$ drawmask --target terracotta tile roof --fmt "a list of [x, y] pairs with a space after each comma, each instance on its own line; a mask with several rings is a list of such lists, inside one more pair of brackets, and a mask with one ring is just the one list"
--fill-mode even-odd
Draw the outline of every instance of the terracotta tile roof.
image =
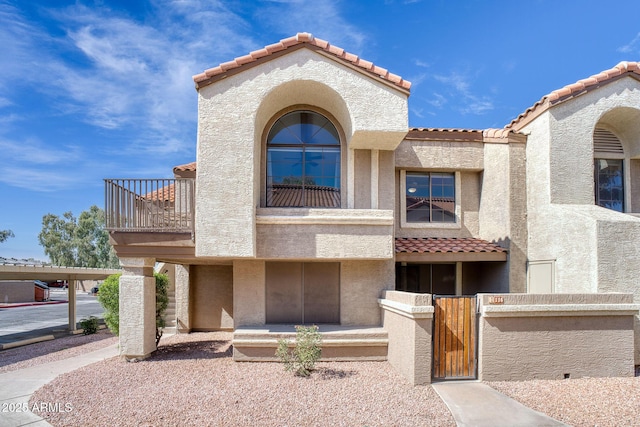
[[238, 70], [242, 67], [257, 65], [256, 62], [262, 59], [278, 53], [296, 49], [304, 46], [330, 55], [356, 68], [367, 72], [376, 77], [384, 80], [406, 91], [410, 91], [411, 83], [392, 73], [387, 70], [346, 51], [324, 40], [316, 38], [311, 33], [299, 33], [294, 36], [287, 38], [258, 50], [219, 65], [194, 76], [193, 77], [197, 89], [207, 86], [226, 74], [230, 71]]
[[488, 129], [482, 130], [450, 128], [410, 128], [408, 133], [405, 139], [410, 140], [458, 141], [485, 142], [526, 142], [526, 135], [520, 133], [512, 129], [502, 128], [504, 129]]
[[173, 169], [174, 173], [180, 171], [196, 171], [196, 162], [192, 162], [187, 164], [176, 166]]
[[316, 207], [340, 207], [340, 189], [332, 187], [307, 185], [304, 188], [304, 193], [301, 185], [291, 184], [273, 184], [267, 191], [267, 206], [272, 207], [293, 207], [297, 206]]
[[557, 104], [602, 86], [612, 81], [628, 75], [632, 75], [640, 79], [640, 62], [632, 62], [622, 61], [614, 67], [587, 78], [553, 91], [546, 95], [520, 115], [504, 128], [518, 130], [524, 126], [549, 108]]
[[152, 202], [160, 201], [165, 202], [169, 202], [171, 203], [175, 201], [175, 184], [169, 184], [156, 190], [148, 193], [142, 196], [141, 198]]
[[482, 130], [446, 128], [410, 128], [405, 139], [422, 140], [454, 140], [477, 141], [482, 142]]
[[481, 239], [473, 238], [437, 238], [430, 237], [426, 238], [395, 238], [395, 253], [414, 253], [418, 254], [427, 253], [467, 253], [496, 252], [500, 253], [507, 252], [507, 250], [493, 243]]

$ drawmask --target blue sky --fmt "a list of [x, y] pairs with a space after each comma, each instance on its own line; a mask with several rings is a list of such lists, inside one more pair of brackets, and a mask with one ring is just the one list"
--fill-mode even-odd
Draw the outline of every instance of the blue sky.
[[167, 1], [126, 0], [66, 1], [44, 0], [0, 2], [0, 230], [11, 229], [16, 236], [0, 244], [0, 256], [47, 260], [37, 240], [44, 214], [71, 211], [77, 216], [94, 204], [104, 207], [103, 178], [159, 178], [172, 176], [172, 166], [195, 161], [197, 96], [191, 76], [234, 58], [305, 30], [412, 81], [409, 124], [414, 127], [501, 128], [550, 91], [612, 67], [622, 60], [640, 61], [640, 1], [619, 1], [606, 8], [600, 0], [514, 0], [359, 0]]

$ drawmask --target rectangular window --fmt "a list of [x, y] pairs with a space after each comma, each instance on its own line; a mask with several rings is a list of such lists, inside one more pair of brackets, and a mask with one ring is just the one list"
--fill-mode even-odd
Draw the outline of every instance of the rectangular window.
[[396, 290], [418, 293], [430, 293], [444, 295], [455, 295], [456, 283], [456, 264], [412, 264], [396, 263]]
[[595, 203], [600, 206], [620, 212], [624, 212], [624, 184], [623, 163], [623, 159], [595, 159], [594, 160]]
[[455, 212], [455, 173], [417, 172], [406, 172], [405, 184], [406, 192], [405, 198], [406, 220], [407, 223], [451, 223], [456, 221]]

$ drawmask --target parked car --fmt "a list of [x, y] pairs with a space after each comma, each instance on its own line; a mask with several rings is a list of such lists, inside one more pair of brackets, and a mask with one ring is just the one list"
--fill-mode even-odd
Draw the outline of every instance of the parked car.
[[56, 281], [51, 281], [47, 282], [47, 283], [49, 287], [60, 288], [64, 289], [67, 288], [67, 282], [64, 280], [54, 280]]
[[98, 294], [99, 290], [100, 284], [95, 286], [91, 289], [91, 294], [96, 295]]

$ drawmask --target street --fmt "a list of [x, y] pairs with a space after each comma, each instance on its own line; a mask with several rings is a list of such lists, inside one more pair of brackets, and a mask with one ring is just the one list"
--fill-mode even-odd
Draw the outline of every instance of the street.
[[[28, 331], [48, 329], [54, 328], [63, 330], [68, 327], [68, 303], [62, 303], [60, 304], [50, 304], [0, 309], [0, 337], [5, 337], [9, 335], [20, 334]], [[96, 298], [97, 297], [78, 290], [76, 304], [77, 322], [92, 315], [101, 318], [103, 317], [103, 309]], [[51, 288], [50, 300], [67, 300], [67, 290], [63, 290], [58, 288]]]

